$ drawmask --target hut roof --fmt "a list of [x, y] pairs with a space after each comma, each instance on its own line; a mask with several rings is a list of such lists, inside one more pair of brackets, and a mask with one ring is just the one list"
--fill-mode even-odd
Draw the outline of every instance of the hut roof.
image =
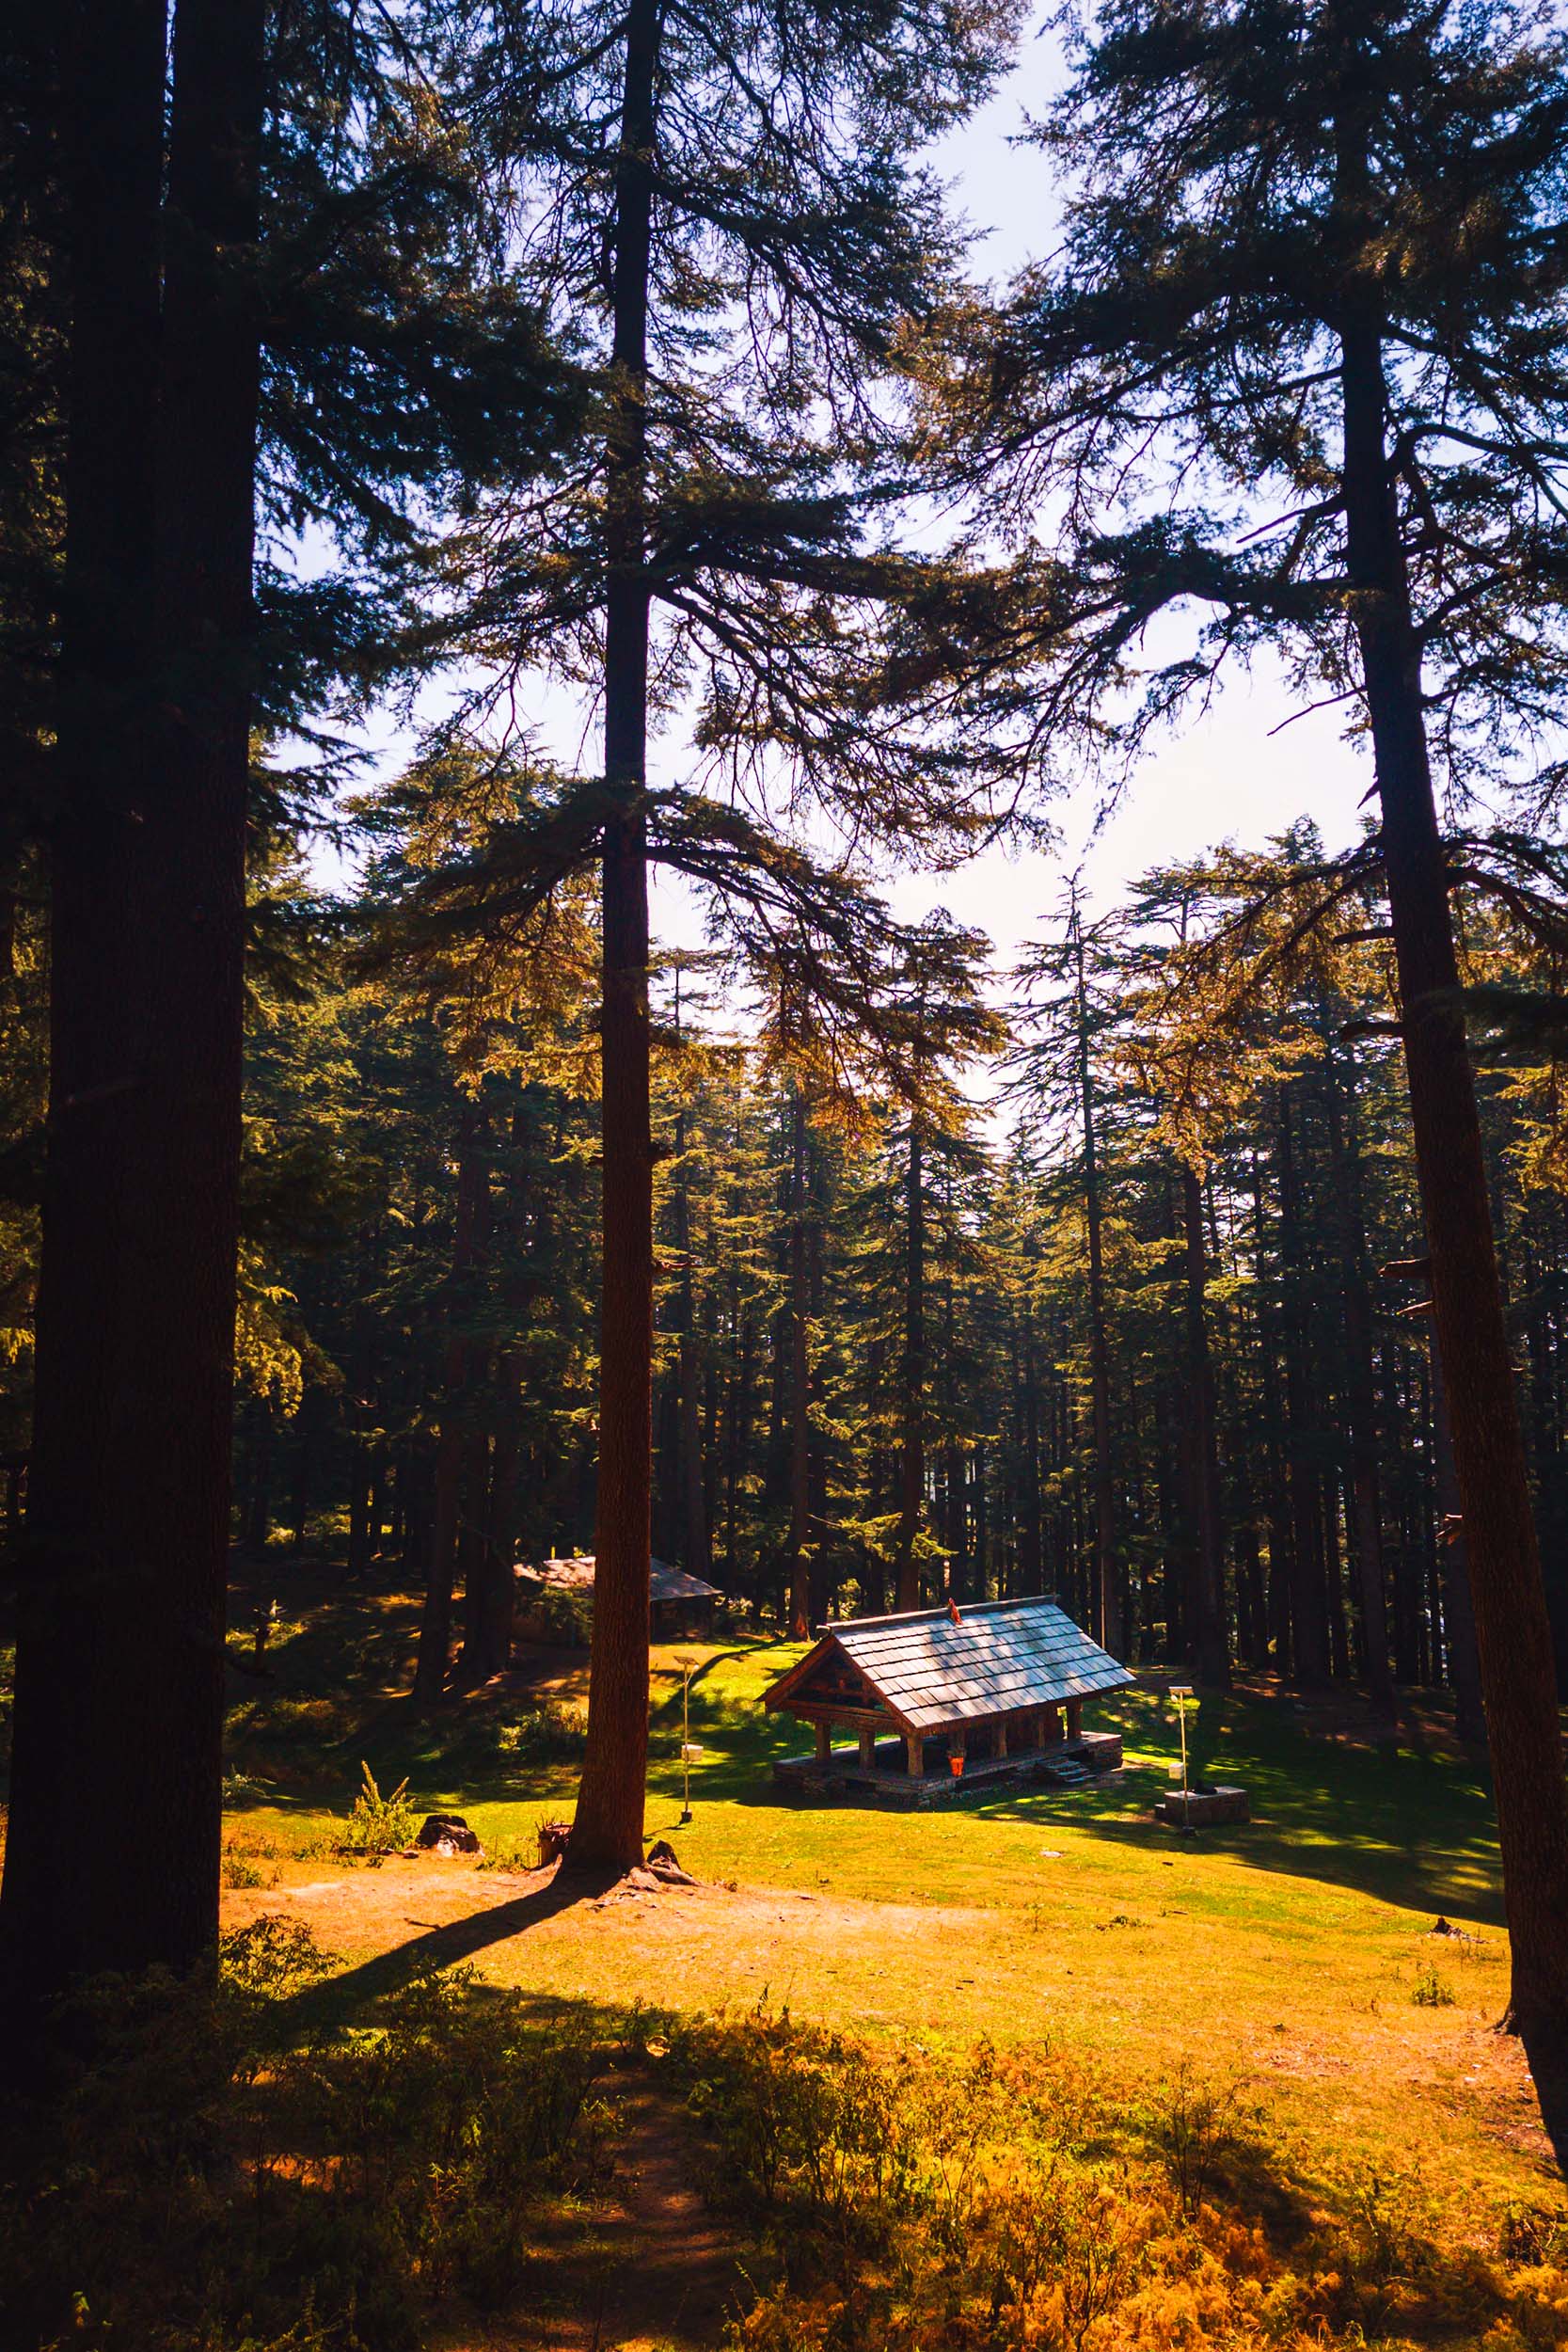
[[[519, 1566], [517, 1573], [534, 1579], [556, 1589], [593, 1594], [596, 1563], [594, 1555], [578, 1555], [570, 1557], [548, 1559], [533, 1566]], [[653, 1601], [717, 1599], [724, 1597], [719, 1588], [674, 1566], [650, 1557], [650, 1597]]]
[[954, 1617], [946, 1609], [831, 1624], [805, 1659], [781, 1677], [765, 1695], [768, 1707], [815, 1704], [818, 1683], [832, 1684], [836, 1661], [847, 1660], [855, 1678], [908, 1731], [922, 1732], [1114, 1691], [1131, 1684], [1133, 1677], [1048, 1598], [1034, 1597], [966, 1606]]

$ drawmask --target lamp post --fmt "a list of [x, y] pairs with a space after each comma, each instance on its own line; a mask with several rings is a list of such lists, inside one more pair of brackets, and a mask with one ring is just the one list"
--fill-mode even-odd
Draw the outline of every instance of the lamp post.
[[1185, 1701], [1194, 1695], [1192, 1686], [1173, 1684], [1170, 1688], [1170, 1695], [1177, 1702], [1181, 1751], [1181, 1786], [1183, 1802], [1182, 1810], [1183, 1825], [1187, 1826], [1188, 1807], [1188, 1759], [1185, 1725]]
[[689, 1776], [691, 1760], [702, 1752], [692, 1747], [689, 1739], [689, 1686], [697, 1661], [683, 1657], [679, 1661], [683, 1675], [683, 1728], [681, 1749], [683, 1768], [683, 1809], [680, 1819], [680, 1826], [689, 1825], [692, 1820], [689, 1799]]

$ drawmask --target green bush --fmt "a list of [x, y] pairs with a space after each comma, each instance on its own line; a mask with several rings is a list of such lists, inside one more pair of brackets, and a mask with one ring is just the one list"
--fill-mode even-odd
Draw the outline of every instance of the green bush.
[[363, 1784], [347, 1822], [328, 1835], [331, 1851], [349, 1855], [378, 1855], [400, 1851], [412, 1843], [421, 1820], [420, 1810], [406, 1798], [407, 1779], [384, 1798], [367, 1763], [362, 1763]]
[[526, 1765], [579, 1762], [586, 1749], [587, 1713], [585, 1706], [548, 1701], [531, 1707], [497, 1727], [497, 1744], [501, 1753]]
[[592, 1632], [592, 1597], [555, 1587], [543, 1586], [530, 1605], [528, 1614], [541, 1643], [550, 1646], [583, 1648], [590, 1646]]

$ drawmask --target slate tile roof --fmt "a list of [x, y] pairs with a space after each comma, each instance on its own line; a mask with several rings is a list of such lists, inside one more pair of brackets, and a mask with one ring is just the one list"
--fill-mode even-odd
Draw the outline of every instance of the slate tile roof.
[[767, 1704], [788, 1706], [792, 1694], [806, 1699], [816, 1672], [837, 1650], [849, 1659], [895, 1716], [911, 1731], [924, 1731], [1113, 1691], [1130, 1685], [1133, 1677], [1050, 1599], [1037, 1597], [967, 1606], [955, 1624], [945, 1609], [884, 1618], [843, 1621], [825, 1628], [816, 1647], [767, 1692]]
[[[536, 1565], [518, 1565], [515, 1573], [559, 1589], [591, 1594], [594, 1588], [595, 1561], [593, 1555], [579, 1555], [549, 1559]], [[722, 1593], [711, 1584], [677, 1567], [650, 1557], [650, 1597], [653, 1601], [722, 1599]]]

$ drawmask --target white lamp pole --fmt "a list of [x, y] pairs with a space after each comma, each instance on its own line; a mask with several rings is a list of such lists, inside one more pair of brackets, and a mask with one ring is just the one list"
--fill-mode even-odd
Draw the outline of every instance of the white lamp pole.
[[1188, 1760], [1185, 1726], [1185, 1703], [1193, 1694], [1192, 1686], [1173, 1685], [1169, 1693], [1177, 1702], [1181, 1749], [1181, 1783], [1183, 1802], [1182, 1813], [1185, 1823], [1188, 1810]]

